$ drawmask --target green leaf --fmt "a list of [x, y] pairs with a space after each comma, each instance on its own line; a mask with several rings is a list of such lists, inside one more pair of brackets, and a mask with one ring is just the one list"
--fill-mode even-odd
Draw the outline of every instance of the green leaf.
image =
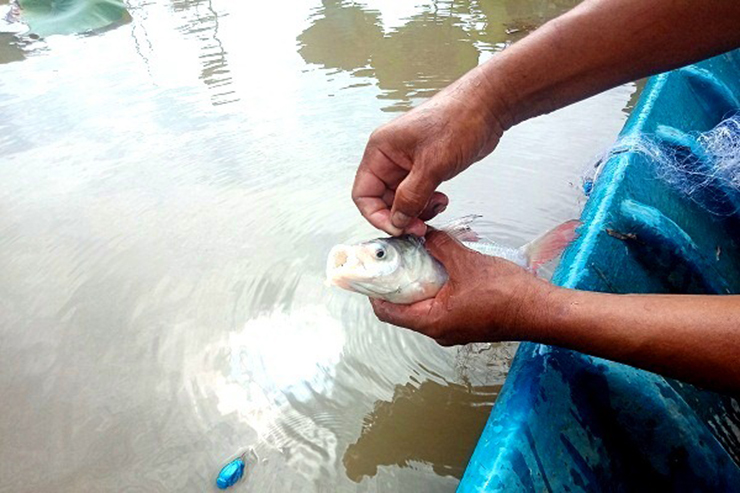
[[18, 0], [21, 10], [21, 20], [29, 26], [31, 32], [43, 37], [55, 34], [68, 34], [81, 33], [104, 28], [118, 22], [126, 22], [131, 19], [122, 0]]

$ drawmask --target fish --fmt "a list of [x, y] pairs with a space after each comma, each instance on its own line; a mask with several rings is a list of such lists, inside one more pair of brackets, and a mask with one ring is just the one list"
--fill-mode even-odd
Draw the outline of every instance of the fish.
[[[326, 269], [326, 284], [398, 304], [409, 304], [435, 297], [449, 278], [442, 264], [431, 255], [424, 246], [424, 238], [411, 235], [403, 235], [398, 237], [379, 238], [352, 245], [339, 244], [333, 247], [328, 255]], [[480, 236], [470, 226], [480, 215], [469, 215], [451, 222], [440, 228], [461, 242], [465, 246], [482, 254], [506, 259], [536, 274], [539, 267], [556, 258], [577, 236], [577, 230], [581, 223], [577, 220], [570, 220], [556, 227], [520, 248], [511, 248]]]

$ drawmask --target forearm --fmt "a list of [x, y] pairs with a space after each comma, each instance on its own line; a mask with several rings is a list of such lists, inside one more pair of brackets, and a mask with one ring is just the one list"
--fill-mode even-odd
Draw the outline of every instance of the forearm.
[[620, 362], [715, 389], [736, 392], [740, 391], [740, 296], [650, 295], [617, 295], [568, 290], [559, 288], [552, 291], [546, 304], [548, 308], [534, 330], [532, 339]]
[[626, 82], [681, 66], [740, 46], [740, 2], [732, 0], [589, 0], [549, 23], [468, 74], [455, 88], [482, 88], [475, 93], [499, 126], [505, 129], [530, 117], [549, 112]]

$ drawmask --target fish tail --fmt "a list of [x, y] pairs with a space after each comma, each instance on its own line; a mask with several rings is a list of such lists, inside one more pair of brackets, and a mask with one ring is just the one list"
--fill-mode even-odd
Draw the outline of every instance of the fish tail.
[[582, 223], [578, 220], [570, 220], [556, 227], [522, 247], [520, 249], [527, 261], [529, 267], [532, 271], [536, 272], [538, 268], [560, 255], [563, 251], [577, 236], [577, 229]]

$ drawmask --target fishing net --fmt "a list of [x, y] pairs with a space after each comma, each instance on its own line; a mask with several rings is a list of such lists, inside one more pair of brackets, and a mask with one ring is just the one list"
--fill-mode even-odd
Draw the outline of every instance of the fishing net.
[[640, 154], [653, 164], [655, 176], [668, 184], [678, 192], [712, 214], [723, 216], [728, 216], [740, 212], [740, 113], [736, 113], [721, 122], [709, 131], [687, 135], [679, 139], [659, 138], [653, 135], [636, 137], [626, 137], [621, 139], [586, 171], [583, 178], [584, 191], [589, 194], [603, 162], [609, 157], [624, 152]]

